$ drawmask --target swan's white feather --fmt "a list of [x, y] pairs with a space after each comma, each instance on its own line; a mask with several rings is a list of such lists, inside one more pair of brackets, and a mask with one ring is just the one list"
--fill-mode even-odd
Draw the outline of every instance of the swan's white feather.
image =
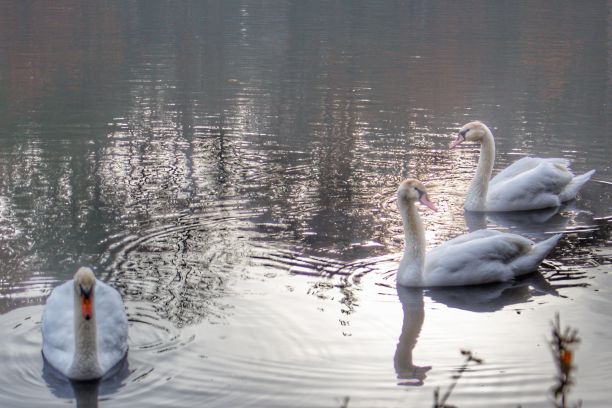
[[547, 163], [556, 167], [563, 172], [569, 172], [569, 168], [570, 164], [569, 160], [561, 158], [545, 158], [523, 157], [502, 170], [490, 180], [490, 185], [494, 185], [496, 183], [500, 183], [512, 178], [525, 172], [533, 169], [543, 163]]
[[[423, 279], [426, 286], [455, 286], [490, 283], [510, 280], [516, 275], [511, 264], [519, 257], [526, 256], [533, 246], [533, 242], [518, 235], [485, 230], [463, 235], [433, 249], [427, 254]], [[533, 271], [520, 271], [524, 273]]]
[[[75, 348], [74, 309], [74, 280], [70, 280], [55, 288], [47, 300], [42, 319], [43, 353], [46, 360], [58, 370], [68, 376], [73, 360]], [[94, 302], [96, 325], [96, 334], [98, 361], [103, 373], [105, 373], [118, 363], [125, 356], [127, 349], [128, 324], [121, 296], [117, 291], [100, 280], [96, 280]]]
[[591, 177], [595, 172], [595, 170], [593, 170], [578, 176], [573, 177], [570, 183], [566, 185], [560, 195], [560, 198], [562, 202], [571, 200], [575, 198], [582, 187]]
[[528, 209], [539, 209], [558, 206], [562, 204], [561, 194], [566, 186], [572, 181], [573, 175], [567, 167], [567, 161], [563, 159], [544, 159], [525, 157], [502, 171], [490, 181], [485, 208], [489, 211], [518, 211]]

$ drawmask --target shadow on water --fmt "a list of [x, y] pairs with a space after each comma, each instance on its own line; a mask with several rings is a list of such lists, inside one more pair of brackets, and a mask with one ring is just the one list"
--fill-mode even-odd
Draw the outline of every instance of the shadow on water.
[[45, 361], [43, 368], [42, 377], [50, 391], [58, 398], [63, 399], [74, 399], [76, 403], [76, 408], [97, 408], [99, 399], [109, 395], [116, 394], [125, 384], [126, 380], [130, 374], [128, 358], [125, 358], [100, 380], [84, 381], [76, 381], [70, 380], [60, 373]]
[[567, 226], [570, 221], [570, 217], [562, 215], [562, 211], [567, 211], [566, 206], [557, 208], [556, 207], [539, 210], [511, 212], [481, 212], [465, 211], [464, 215], [469, 232], [487, 228], [491, 223], [495, 226], [507, 229], [518, 234], [537, 235], [543, 238], [552, 231], [566, 231]]
[[424, 293], [435, 302], [443, 304], [449, 307], [480, 313], [497, 311], [509, 306], [517, 304], [525, 304], [535, 297], [547, 295], [558, 296], [558, 292], [539, 271], [531, 274], [519, 277], [512, 281], [485, 285], [478, 285], [466, 287], [436, 288], [427, 289]]

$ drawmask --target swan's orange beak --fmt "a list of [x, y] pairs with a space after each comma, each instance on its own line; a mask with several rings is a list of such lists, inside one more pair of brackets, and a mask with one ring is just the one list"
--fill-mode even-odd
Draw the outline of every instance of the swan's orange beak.
[[426, 206], [435, 212], [437, 212], [438, 211], [434, 204], [430, 201], [428, 196], [425, 192], [425, 194], [422, 194], [419, 199], [420, 203]]
[[454, 141], [449, 144], [449, 148], [452, 149], [456, 148], [459, 145], [465, 141], [465, 134], [463, 134], [459, 133]]
[[82, 305], [82, 314], [84, 319], [86, 320], [90, 320], [93, 314], [91, 297], [87, 296], [83, 296], [81, 297]]

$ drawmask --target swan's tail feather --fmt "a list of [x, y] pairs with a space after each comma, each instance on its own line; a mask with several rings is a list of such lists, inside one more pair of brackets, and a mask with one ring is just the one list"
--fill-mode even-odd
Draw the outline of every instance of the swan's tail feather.
[[565, 158], [548, 158], [543, 160], [550, 163], [557, 167], [558, 168], [563, 171], [570, 171], [570, 160]]
[[528, 255], [520, 258], [512, 265], [515, 275], [516, 276], [536, 271], [539, 265], [544, 259], [555, 247], [563, 234], [556, 234], [549, 238], [534, 245]]
[[537, 256], [538, 260], [538, 264], [552, 251], [557, 244], [560, 239], [564, 234], [556, 234], [549, 238], [536, 244], [533, 249], [533, 253]]
[[573, 177], [573, 178], [563, 190], [560, 195], [560, 198], [562, 202], [568, 201], [574, 199], [582, 187], [591, 177], [595, 173], [595, 169], [588, 172], [578, 176]]

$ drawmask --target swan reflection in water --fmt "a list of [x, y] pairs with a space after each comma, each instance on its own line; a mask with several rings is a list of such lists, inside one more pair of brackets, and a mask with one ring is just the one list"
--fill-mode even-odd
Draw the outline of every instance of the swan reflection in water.
[[418, 386], [423, 385], [427, 373], [431, 368], [431, 366], [417, 366], [413, 364], [413, 350], [416, 345], [424, 320], [424, 310], [423, 289], [419, 288], [411, 288], [397, 285], [398, 296], [402, 305], [403, 311], [403, 319], [402, 330], [399, 339], [394, 357], [394, 367], [396, 372], [399, 385]]
[[524, 303], [534, 296], [549, 295], [558, 296], [556, 289], [538, 272], [516, 278], [513, 281], [483, 285], [432, 288], [428, 289], [404, 287], [397, 284], [397, 293], [403, 309], [403, 323], [394, 358], [394, 365], [399, 385], [408, 386], [422, 386], [432, 366], [418, 366], [413, 363], [413, 351], [420, 333], [425, 318], [424, 301], [425, 295], [431, 298], [434, 302], [443, 304], [449, 307], [475, 312], [493, 312], [514, 304]]
[[612, 216], [612, 183], [608, 183], [597, 180], [592, 180], [581, 191], [579, 199], [566, 202], [559, 206], [539, 210], [506, 212], [477, 212], [464, 210], [464, 216], [466, 224], [470, 232], [486, 228], [490, 224], [507, 229], [511, 232], [521, 235], [526, 235], [540, 239], [548, 237], [551, 233], [585, 231], [595, 230], [607, 225]]
[[80, 381], [71, 380], [66, 377], [45, 360], [43, 359], [44, 363], [42, 376], [52, 394], [58, 398], [63, 399], [74, 399], [76, 403], [77, 408], [98, 408], [98, 400], [101, 395], [105, 397], [115, 394], [125, 385], [125, 381], [130, 373], [129, 368], [128, 359], [124, 358], [121, 362], [111, 369], [103, 378], [98, 380]]
[[511, 232], [521, 235], [527, 235], [536, 238], [543, 239], [549, 237], [551, 233], [567, 232], [571, 220], [572, 224], [580, 214], [589, 212], [578, 209], [575, 201], [571, 201], [560, 206], [537, 210], [509, 212], [484, 212], [464, 211], [464, 217], [468, 228], [470, 232], [487, 228], [489, 223], [507, 229]]
[[540, 272], [535, 272], [528, 275], [520, 276], [511, 281], [491, 284], [459, 287], [444, 287], [428, 289], [425, 293], [435, 302], [452, 308], [481, 313], [499, 311], [505, 307], [528, 302], [532, 297], [546, 295], [558, 296], [558, 292], [545, 278]]

